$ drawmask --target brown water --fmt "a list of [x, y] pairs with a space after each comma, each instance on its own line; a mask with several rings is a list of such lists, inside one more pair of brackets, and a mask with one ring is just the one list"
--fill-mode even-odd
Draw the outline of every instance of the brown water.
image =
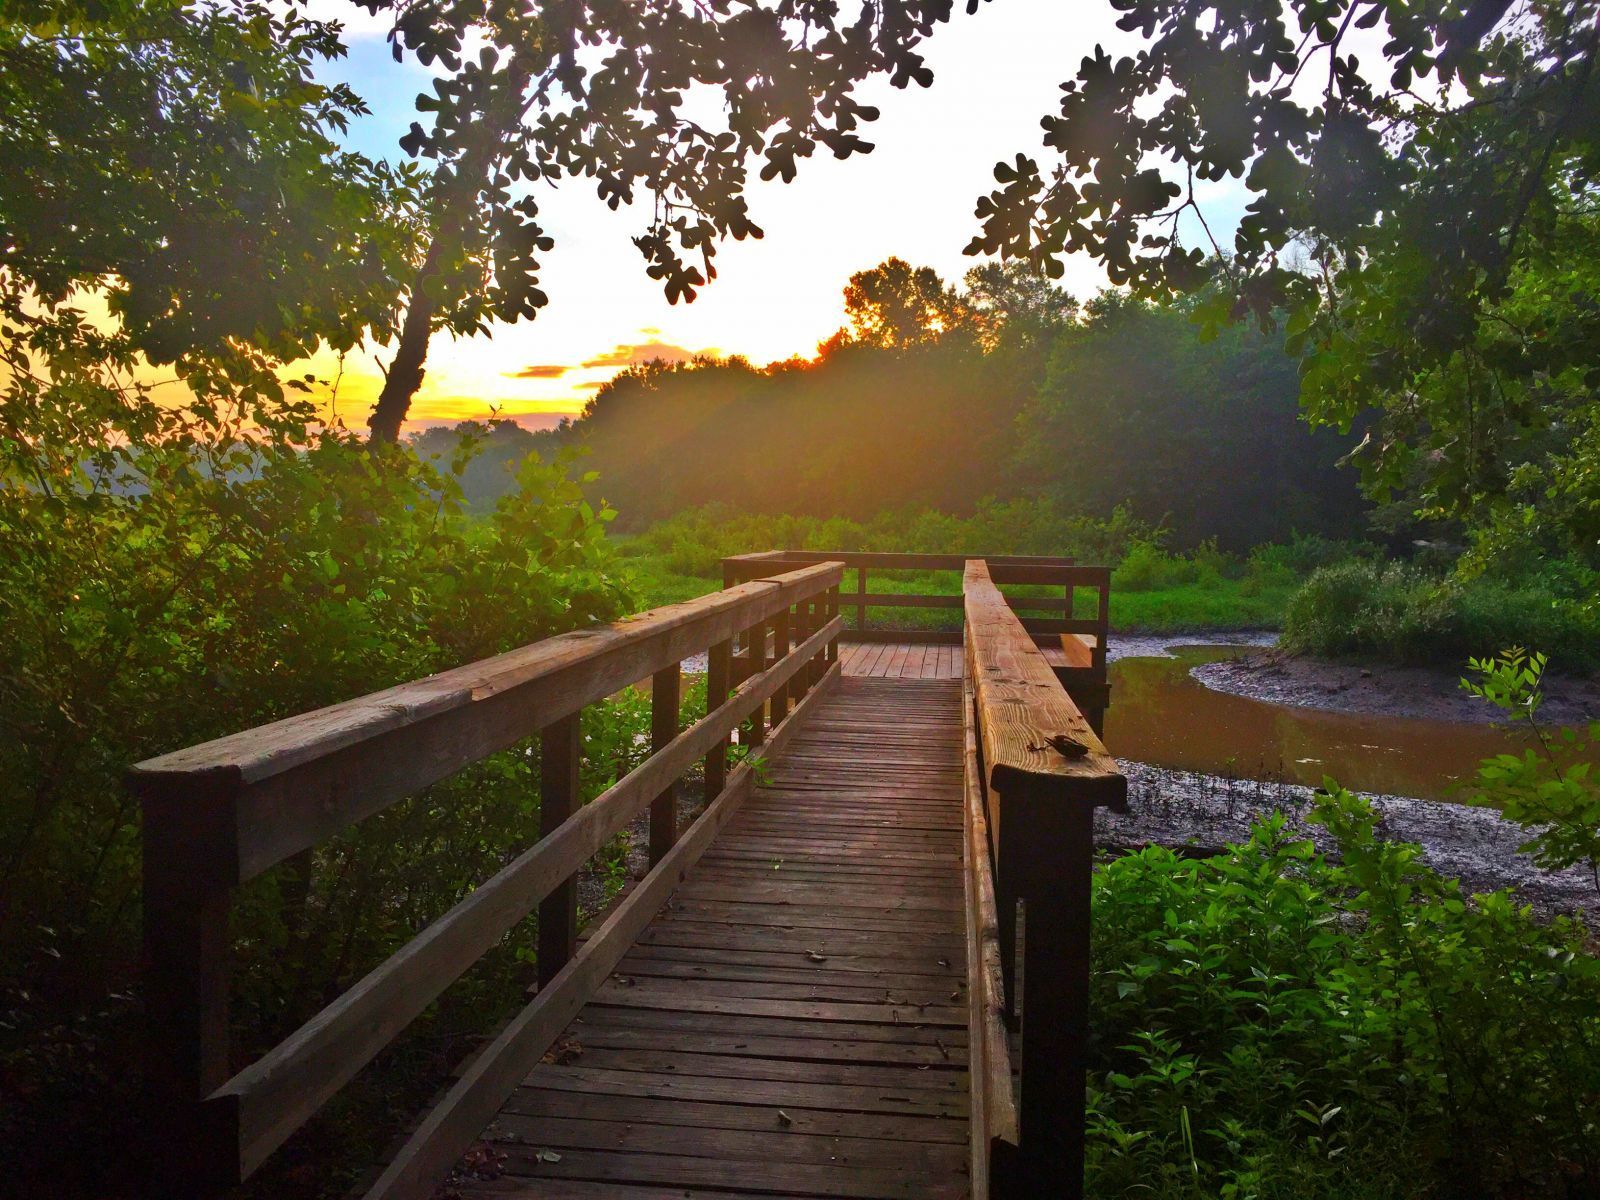
[[1124, 758], [1177, 769], [1247, 778], [1277, 779], [1316, 786], [1328, 776], [1355, 790], [1433, 799], [1464, 799], [1455, 781], [1471, 777], [1482, 757], [1523, 748], [1522, 739], [1489, 725], [1338, 712], [1264, 702], [1209, 689], [1189, 675], [1194, 666], [1244, 653], [1243, 646], [1178, 647], [1171, 657], [1129, 657], [1111, 663], [1112, 704], [1106, 715], [1106, 743], [1111, 752]]

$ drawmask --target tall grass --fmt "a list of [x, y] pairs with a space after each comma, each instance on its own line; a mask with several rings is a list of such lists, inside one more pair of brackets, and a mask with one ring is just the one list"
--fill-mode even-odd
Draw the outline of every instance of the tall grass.
[[1373, 656], [1399, 663], [1421, 664], [1456, 663], [1515, 645], [1545, 652], [1557, 668], [1576, 673], [1600, 670], [1600, 608], [1538, 576], [1518, 582], [1484, 576], [1469, 580], [1434, 574], [1412, 564], [1353, 560], [1318, 568], [1290, 601], [1284, 620], [1283, 643], [1292, 650], [1326, 657]]

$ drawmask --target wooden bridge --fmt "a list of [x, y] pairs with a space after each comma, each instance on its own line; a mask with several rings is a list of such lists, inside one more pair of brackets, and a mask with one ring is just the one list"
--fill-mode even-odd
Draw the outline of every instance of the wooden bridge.
[[[538, 989], [527, 1006], [474, 1055], [363, 1191], [368, 1200], [432, 1197], [445, 1183], [459, 1196], [550, 1198], [1080, 1196], [1082, 1188], [1092, 810], [1125, 803], [1126, 782], [1096, 736], [1104, 706], [1108, 572], [1055, 558], [773, 553], [728, 559], [724, 591], [595, 629], [559, 636], [460, 669], [139, 764], [129, 775], [144, 808], [146, 945], [152, 1101], [160, 1113], [167, 1192], [186, 1197], [218, 1196], [247, 1177], [482, 955], [538, 908]], [[536, 733], [541, 741], [541, 830], [529, 848], [261, 1059], [240, 1065], [228, 1046], [228, 913], [240, 884], [459, 769]], [[578, 805], [579, 711], [644, 679], [653, 694], [653, 753], [597, 799]], [[651, 869], [578, 936], [575, 878], [594, 853], [648, 809]], [[961, 572], [959, 594], [869, 593], [868, 576], [898, 571]], [[680, 732], [680, 663], [707, 655], [708, 711]], [[677, 828], [677, 782], [698, 766], [708, 802], [686, 829]], [[869, 608], [935, 615], [934, 625], [886, 629]]]

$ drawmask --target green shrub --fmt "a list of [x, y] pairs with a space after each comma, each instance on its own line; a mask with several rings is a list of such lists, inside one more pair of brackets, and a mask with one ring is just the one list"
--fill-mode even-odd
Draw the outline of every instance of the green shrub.
[[1593, 771], [1600, 758], [1600, 721], [1591, 722], [1584, 728], [1549, 729], [1539, 718], [1546, 656], [1513, 647], [1492, 658], [1468, 660], [1477, 680], [1462, 679], [1463, 689], [1500, 707], [1511, 723], [1529, 732], [1531, 745], [1520, 754], [1503, 753], [1483, 761], [1478, 772], [1478, 789], [1469, 802], [1494, 808], [1532, 834], [1519, 848], [1543, 868], [1557, 870], [1579, 864], [1586, 865], [1596, 888], [1600, 891], [1600, 776]]
[[1113, 590], [1136, 591], [1163, 590], [1192, 584], [1200, 580], [1201, 565], [1192, 559], [1171, 554], [1152, 541], [1139, 540], [1132, 543], [1125, 556], [1115, 569], [1112, 576]]
[[[45, 425], [0, 445], [0, 625], [0, 942], [0, 1073], [29, 1103], [0, 1105], [0, 1144], [29, 1146], [29, 1166], [79, 1159], [87, 1131], [118, 1137], [92, 1108], [134, 1116], [140, 861], [137, 810], [120, 785], [124, 767], [141, 759], [394, 684], [624, 613], [633, 605], [603, 534], [609, 514], [590, 510], [565, 462], [526, 461], [489, 518], [467, 518], [456, 482], [472, 448], [450, 462], [421, 459], [404, 447], [376, 453], [346, 435], [150, 412], [151, 429], [104, 444]], [[522, 745], [477, 764], [321, 846], [308, 864], [288, 863], [239, 891], [235, 921], [234, 1040], [243, 1056], [261, 1051], [526, 847], [538, 823], [537, 754]], [[384, 1066], [422, 1061], [424, 1069], [389, 1074], [362, 1117], [345, 1119], [342, 1133], [365, 1145], [330, 1157], [353, 1164], [381, 1145], [392, 1108], [420, 1103], [437, 1083], [443, 1049], [460, 1041], [436, 1032]], [[505, 945], [429, 1014], [447, 1030], [483, 1029], [522, 993], [528, 973]], [[633, 746], [638, 714], [599, 707], [585, 717], [587, 790]], [[100, 1167], [112, 1170], [127, 1157], [108, 1152]], [[112, 1195], [104, 1180], [85, 1190]]]
[[1516, 584], [1485, 577], [1466, 579], [1436, 576], [1409, 564], [1353, 560], [1318, 569], [1290, 601], [1285, 617], [1283, 643], [1293, 650], [1326, 656], [1371, 655], [1402, 663], [1430, 664], [1492, 654], [1505, 645], [1528, 645], [1567, 670], [1586, 671], [1600, 667], [1600, 614], [1579, 601], [1556, 594], [1537, 580]]
[[1331, 785], [1312, 818], [1327, 826], [1338, 849], [1338, 861], [1287, 835], [1282, 816], [1259, 824], [1245, 844], [1197, 861], [1157, 847], [1114, 860], [1095, 874], [1089, 1167], [1091, 1195], [1366, 1200], [1427, 1196], [1589, 1195], [1600, 1181], [1600, 962], [1586, 952], [1587, 930], [1567, 920], [1541, 925], [1504, 892], [1470, 899], [1421, 864], [1417, 847], [1378, 840], [1368, 804]]

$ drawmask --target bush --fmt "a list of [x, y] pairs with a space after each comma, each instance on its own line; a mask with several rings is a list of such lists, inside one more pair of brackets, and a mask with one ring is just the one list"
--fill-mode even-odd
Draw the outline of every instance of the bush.
[[1426, 665], [1492, 654], [1507, 645], [1527, 645], [1571, 672], [1600, 668], [1600, 613], [1555, 593], [1539, 581], [1511, 583], [1481, 576], [1473, 579], [1434, 576], [1409, 564], [1354, 560], [1318, 569], [1291, 600], [1285, 618], [1283, 644], [1292, 650], [1325, 656], [1372, 655], [1396, 662]]
[[1417, 847], [1380, 841], [1366, 803], [1330, 785], [1313, 817], [1331, 831], [1338, 861], [1288, 837], [1281, 816], [1258, 825], [1247, 843], [1198, 861], [1157, 847], [1117, 859], [1095, 873], [1091, 1075], [1090, 1194], [1371, 1200], [1380, 1197], [1590, 1195], [1599, 1181], [1600, 963], [1586, 952], [1586, 929], [1564, 919], [1542, 927], [1505, 892], [1470, 899], [1421, 864]]
[[[589, 509], [566, 463], [523, 462], [513, 491], [483, 520], [465, 516], [456, 481], [472, 450], [449, 462], [421, 459], [403, 448], [377, 454], [343, 434], [253, 428], [184, 417], [187, 426], [104, 447], [39, 434], [0, 445], [0, 623], [0, 855], [0, 1075], [28, 1104], [0, 1104], [0, 1143], [31, 1149], [21, 1172], [52, 1156], [86, 1170], [81, 1140], [132, 1119], [139, 880], [138, 813], [119, 783], [125, 766], [141, 759], [400, 682], [621, 614], [632, 605], [603, 534], [610, 514]], [[306, 875], [287, 865], [254, 881], [238, 895], [234, 1038], [244, 1054], [270, 1044], [525, 847], [538, 818], [537, 759], [526, 745], [490, 758], [320, 847]], [[466, 981], [434, 1015], [470, 1030], [525, 986], [526, 969], [506, 948]], [[632, 743], [600, 709], [584, 725], [603, 772], [615, 759], [610, 743]], [[367, 1142], [384, 1137], [381, 1111], [347, 1130]], [[403, 1079], [383, 1101], [391, 1106], [423, 1100]], [[108, 1126], [86, 1106], [116, 1107]], [[126, 1160], [108, 1152], [101, 1169]]]
[[1162, 590], [1190, 585], [1198, 581], [1201, 574], [1200, 565], [1192, 559], [1170, 554], [1153, 541], [1139, 540], [1132, 543], [1126, 555], [1112, 573], [1113, 590], [1138, 591]]

